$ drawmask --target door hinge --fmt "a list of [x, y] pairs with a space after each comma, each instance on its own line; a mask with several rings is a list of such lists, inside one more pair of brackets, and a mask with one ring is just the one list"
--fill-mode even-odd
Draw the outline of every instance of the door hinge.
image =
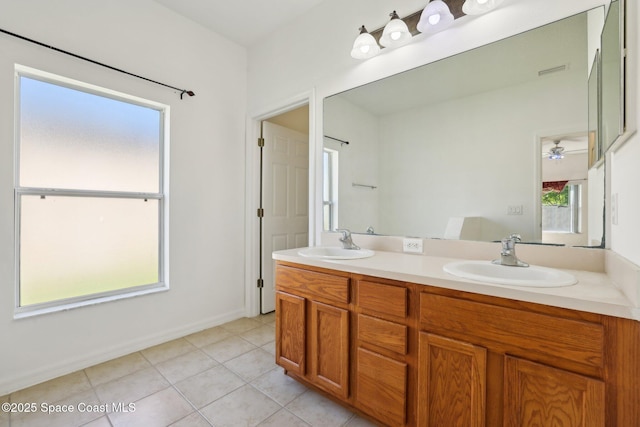
[[257, 217], [262, 218], [264, 217], [264, 209], [262, 208], [258, 208], [257, 211]]
[[265, 141], [263, 137], [259, 137], [261, 138], [258, 138], [258, 147], [264, 147], [265, 143]]
[[257, 279], [257, 287], [259, 288], [263, 288], [264, 286], [264, 282], [262, 278], [258, 278], [260, 279]]

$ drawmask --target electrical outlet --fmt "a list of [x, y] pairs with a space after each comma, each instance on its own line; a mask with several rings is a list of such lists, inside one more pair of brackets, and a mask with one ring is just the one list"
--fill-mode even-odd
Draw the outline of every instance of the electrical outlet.
[[618, 193], [613, 193], [611, 199], [611, 221], [612, 225], [618, 225]]
[[507, 209], [507, 214], [510, 215], [523, 215], [523, 205], [509, 205]]
[[423, 254], [423, 240], [419, 238], [403, 238], [403, 252], [410, 253], [416, 253]]

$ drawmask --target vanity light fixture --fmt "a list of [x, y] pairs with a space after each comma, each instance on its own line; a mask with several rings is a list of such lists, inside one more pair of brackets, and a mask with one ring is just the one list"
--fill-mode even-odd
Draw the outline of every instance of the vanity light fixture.
[[407, 25], [397, 14], [395, 10], [389, 15], [391, 19], [387, 25], [385, 26], [380, 40], [380, 44], [385, 47], [394, 47], [401, 46], [409, 42], [413, 37], [409, 30]]
[[356, 59], [365, 59], [370, 58], [377, 55], [380, 51], [380, 47], [373, 36], [369, 34], [364, 25], [360, 26], [360, 34], [354, 42], [353, 47], [351, 52], [351, 56]]
[[417, 29], [422, 33], [435, 33], [443, 30], [450, 26], [454, 21], [454, 17], [446, 3], [441, 0], [433, 0], [425, 7], [421, 15], [420, 20], [417, 25]]
[[[448, 28], [456, 19], [466, 15], [478, 15], [488, 12], [501, 4], [505, 0], [431, 0], [422, 11], [418, 11], [403, 18], [399, 17], [395, 10], [390, 15], [391, 19], [384, 28], [378, 28], [369, 34], [363, 24], [360, 30], [360, 34], [355, 41], [350, 55], [356, 59], [366, 59], [377, 55], [383, 47], [397, 47], [409, 43], [414, 35], [419, 33], [432, 34]], [[451, 10], [446, 2], [452, 5]], [[379, 45], [374, 42], [378, 40]]]
[[466, 0], [462, 7], [462, 11], [467, 15], [478, 15], [483, 14], [490, 11], [498, 6], [504, 0]]

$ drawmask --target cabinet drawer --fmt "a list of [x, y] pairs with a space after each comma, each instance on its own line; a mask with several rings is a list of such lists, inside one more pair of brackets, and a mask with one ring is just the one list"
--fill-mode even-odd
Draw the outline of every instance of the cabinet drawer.
[[286, 289], [295, 293], [300, 293], [314, 297], [323, 300], [347, 304], [349, 303], [349, 278], [331, 274], [301, 269], [277, 264], [276, 267], [276, 289]]
[[563, 318], [455, 298], [425, 293], [420, 293], [420, 328], [448, 335], [455, 334], [477, 340], [504, 352], [556, 365], [562, 365], [594, 375], [602, 375], [604, 338], [603, 326], [599, 324]]
[[357, 303], [362, 309], [369, 310], [379, 313], [401, 318], [407, 318], [407, 300], [408, 290], [403, 287], [384, 284], [360, 280], [357, 287]]
[[407, 355], [407, 326], [376, 318], [361, 314], [358, 317], [357, 333], [359, 340], [387, 349], [402, 355]]

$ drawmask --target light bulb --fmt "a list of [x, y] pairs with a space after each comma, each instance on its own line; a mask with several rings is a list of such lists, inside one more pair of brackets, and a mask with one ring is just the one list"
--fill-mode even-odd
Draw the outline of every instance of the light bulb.
[[373, 36], [371, 36], [363, 25], [360, 29], [360, 34], [354, 42], [353, 47], [351, 52], [351, 56], [356, 59], [366, 59], [374, 56], [378, 54], [380, 50], [380, 48], [377, 43]]
[[382, 46], [389, 47], [395, 47], [403, 45], [407, 43], [411, 40], [412, 36], [405, 22], [401, 20], [395, 11], [390, 14], [391, 19], [384, 28], [382, 35], [379, 42]]
[[477, 0], [477, 3], [481, 5], [485, 4], [485, 2], [486, 4], [488, 0]]
[[445, 29], [454, 22], [454, 17], [446, 3], [441, 0], [432, 0], [427, 5], [422, 12], [417, 26], [417, 30], [423, 33], [434, 33]]

